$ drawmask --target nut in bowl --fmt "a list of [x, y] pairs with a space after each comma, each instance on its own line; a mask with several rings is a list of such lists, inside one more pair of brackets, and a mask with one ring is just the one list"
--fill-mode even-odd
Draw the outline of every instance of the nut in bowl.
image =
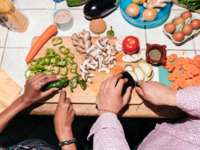
[[[164, 34], [166, 35], [170, 38], [173, 43], [178, 44], [184, 43], [187, 40], [191, 37], [196, 34], [200, 31], [200, 20], [195, 18], [194, 14], [193, 16], [189, 11], [185, 11], [187, 12], [184, 12], [175, 17], [174, 19], [169, 22], [168, 22], [164, 25], [163, 30]], [[174, 24], [176, 28], [174, 32], [169, 32], [174, 30], [171, 28], [175, 28], [171, 25]], [[184, 19], [185, 21], [182, 20]], [[189, 15], [190, 14], [192, 15]], [[188, 19], [185, 19], [186, 18]]]

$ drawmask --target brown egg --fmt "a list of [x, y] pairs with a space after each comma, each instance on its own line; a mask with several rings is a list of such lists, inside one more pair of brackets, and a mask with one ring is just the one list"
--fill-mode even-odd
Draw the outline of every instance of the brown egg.
[[171, 34], [175, 32], [176, 28], [175, 24], [171, 23], [170, 23], [166, 25], [165, 28], [166, 32], [171, 33]]
[[192, 15], [190, 11], [184, 11], [186, 12], [182, 13], [181, 17], [185, 19], [185, 20], [191, 17], [192, 17]]
[[190, 35], [192, 33], [193, 29], [191, 25], [189, 24], [185, 24], [183, 27], [182, 33], [183, 31], [184, 35]]
[[182, 24], [183, 24], [185, 23], [185, 19], [181, 17], [177, 17], [179, 18], [174, 19], [173, 23], [177, 26], [177, 25]]
[[195, 30], [200, 28], [200, 20], [198, 19], [194, 19], [193, 21], [192, 19], [191, 25], [194, 31]]
[[180, 31], [178, 31], [173, 34], [173, 39], [178, 42], [180, 42], [184, 40], [184, 33]]

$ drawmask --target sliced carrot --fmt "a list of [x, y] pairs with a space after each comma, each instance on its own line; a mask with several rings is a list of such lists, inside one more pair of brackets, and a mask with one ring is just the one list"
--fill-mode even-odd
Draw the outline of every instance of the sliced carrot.
[[191, 64], [196, 64], [195, 60], [192, 60], [191, 58], [190, 63]]
[[189, 79], [191, 77], [187, 76], [186, 72], [184, 73], [183, 74], [185, 79]]
[[200, 61], [195, 61], [195, 65], [200, 68]]
[[200, 61], [200, 55], [196, 55], [193, 59], [193, 60], [198, 61]]
[[191, 68], [190, 71], [190, 73], [194, 75], [198, 75], [199, 73], [199, 69], [194, 67], [195, 68]]
[[175, 79], [174, 83], [176, 83], [179, 87], [179, 81], [182, 80], [178, 78], [176, 79]]
[[189, 68], [196, 68], [200, 69], [195, 65], [191, 64], [190, 66], [192, 67]]
[[182, 65], [182, 68], [185, 70], [189, 70], [190, 68], [190, 64], [188, 63], [186, 63]]
[[177, 69], [174, 69], [172, 72], [173, 76], [177, 78], [181, 76], [181, 71]]
[[165, 65], [162, 65], [162, 67], [168, 69], [171, 65], [169, 61], [167, 60]]
[[177, 63], [175, 65], [175, 69], [181, 70], [180, 69], [182, 68], [181, 64]]
[[192, 58], [186, 57], [186, 59], [188, 62], [189, 63], [191, 59]]
[[194, 77], [192, 80], [192, 85], [195, 86], [199, 86], [200, 84], [200, 79], [198, 77]]
[[192, 79], [188, 79], [190, 80], [186, 80], [188, 87], [191, 86], [193, 86], [192, 81]]
[[200, 79], [200, 73], [197, 77]]
[[177, 90], [179, 87], [176, 83], [172, 83], [170, 86], [171, 89]]
[[169, 81], [174, 81], [175, 79], [175, 77], [171, 74], [169, 74], [168, 77]]
[[186, 79], [183, 72], [182, 74], [181, 72], [181, 74], [180, 78]]
[[177, 54], [171, 54], [171, 55], [174, 59], [174, 60], [178, 58]]
[[178, 59], [178, 63], [182, 65], [182, 64], [186, 63], [186, 61], [184, 57], [179, 57]]
[[178, 62], [177, 61], [173, 61], [172, 65], [173, 63], [175, 66]]
[[186, 80], [182, 80], [182, 78], [179, 82], [180, 89], [181, 87], [182, 89], [186, 87], [187, 87], [187, 83]]
[[191, 71], [189, 69], [186, 73], [187, 76], [191, 78], [193, 78], [195, 76], [189, 72]]
[[173, 64], [169, 67], [168, 72], [172, 72], [175, 67], [175, 65]]
[[169, 55], [171, 56], [167, 56], [167, 60], [171, 62], [172, 61], [174, 60], [173, 56]]
[[184, 73], [188, 71], [183, 69], [182, 70]]

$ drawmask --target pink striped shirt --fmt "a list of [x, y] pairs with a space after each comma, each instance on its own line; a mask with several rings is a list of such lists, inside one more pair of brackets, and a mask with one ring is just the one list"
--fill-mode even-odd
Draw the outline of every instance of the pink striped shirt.
[[[168, 123], [157, 124], [155, 128], [143, 141], [139, 146], [138, 150], [200, 150], [200, 91], [200, 86], [196, 87], [188, 87], [184, 89], [179, 91], [177, 95], [177, 107], [181, 109], [190, 115], [190, 117], [182, 120], [174, 124]], [[88, 140], [94, 134], [94, 147], [93, 145], [94, 150], [130, 150], [129, 146], [125, 138], [124, 132], [121, 124], [118, 119], [116, 115], [111, 113], [105, 113], [99, 117], [92, 127], [88, 136]]]

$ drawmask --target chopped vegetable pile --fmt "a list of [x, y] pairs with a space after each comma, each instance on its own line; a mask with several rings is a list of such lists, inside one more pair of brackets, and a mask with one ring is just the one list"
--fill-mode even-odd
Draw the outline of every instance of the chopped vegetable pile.
[[[61, 53], [67, 56], [63, 57], [62, 57], [52, 49], [46, 49], [46, 55], [43, 57], [38, 58], [30, 60], [30, 65], [31, 65], [28, 70], [26, 70], [25, 74], [25, 78], [28, 79], [32, 76], [32, 75], [37, 74], [40, 72], [46, 74], [52, 74], [64, 76], [64, 78], [60, 78], [58, 81], [54, 82], [48, 84], [42, 88], [43, 91], [47, 90], [51, 88], [59, 88], [66, 87], [69, 83], [71, 91], [73, 92], [73, 89], [77, 87], [77, 84], [80, 84], [81, 87], [84, 91], [86, 87], [86, 84], [84, 80], [79, 80], [79, 75], [77, 72], [78, 65], [74, 60], [75, 57], [73, 53], [69, 54], [70, 53], [70, 49], [65, 47], [66, 46], [60, 46], [59, 49], [60, 53]], [[55, 44], [58, 45], [62, 43], [62, 38], [54, 38], [52, 41], [52, 43], [55, 47]], [[77, 74], [69, 80], [68, 79], [66, 76], [68, 74], [68, 70], [73, 74]], [[53, 41], [58, 41], [54, 43]], [[69, 70], [68, 68], [69, 65]]]
[[[196, 56], [192, 59], [188, 57], [184, 58], [185, 57], [179, 57], [175, 54], [171, 54], [171, 55], [167, 57], [167, 61], [165, 66], [161, 66], [163, 67], [169, 70], [167, 71], [173, 73], [168, 75], [168, 80], [173, 82], [170, 86], [171, 89], [176, 89], [182, 88], [182, 89], [189, 86], [199, 86], [200, 84], [200, 56], [198, 55]], [[172, 64], [170, 63], [171, 61], [172, 63]]]
[[181, 3], [186, 5], [189, 9], [190, 10], [195, 10], [199, 8], [200, 8], [200, 1], [198, 0], [178, 0], [178, 3]]

